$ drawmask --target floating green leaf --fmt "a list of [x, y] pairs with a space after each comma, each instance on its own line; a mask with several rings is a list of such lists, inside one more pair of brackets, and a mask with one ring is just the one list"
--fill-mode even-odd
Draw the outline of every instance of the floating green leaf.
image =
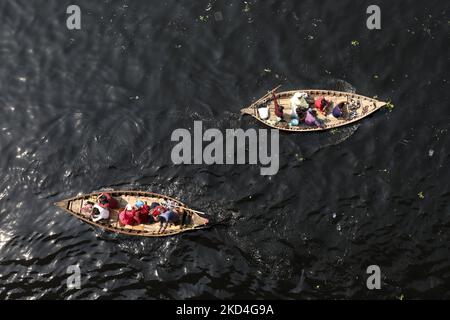
[[359, 45], [359, 41], [355, 40], [352, 40], [351, 43], [352, 46], [358, 46]]
[[391, 111], [395, 108], [394, 103], [393, 105], [391, 101], [388, 101], [386, 105], [386, 108], [390, 111]]
[[421, 191], [418, 193], [418, 197], [421, 199], [424, 199], [425, 197], [423, 193], [423, 191]]

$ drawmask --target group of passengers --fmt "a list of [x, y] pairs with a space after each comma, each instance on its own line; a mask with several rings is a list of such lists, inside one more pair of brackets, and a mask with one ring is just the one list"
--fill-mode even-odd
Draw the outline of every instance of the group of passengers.
[[[291, 116], [290, 114], [291, 119], [290, 126], [297, 126], [301, 123], [304, 123], [309, 126], [322, 128], [325, 126], [318, 116], [318, 112], [324, 115], [331, 113], [334, 117], [338, 119], [343, 117], [344, 113], [345, 102], [341, 102], [333, 106], [333, 103], [323, 97], [313, 98], [308, 96], [307, 92], [297, 92], [290, 98]], [[284, 119], [283, 106], [279, 105], [274, 93], [271, 94], [274, 102], [276, 121], [285, 121]]]
[[[158, 202], [154, 202], [150, 205], [143, 201], [137, 200], [133, 206], [129, 202], [124, 209], [119, 214], [118, 219], [121, 225], [126, 225], [133, 226], [141, 224], [149, 224], [157, 222], [160, 222], [160, 227], [158, 233], [164, 232], [170, 224], [176, 224], [185, 219], [185, 213], [184, 209], [176, 206], [176, 203], [170, 201]], [[97, 203], [94, 204], [90, 203], [91, 219], [95, 222], [109, 219], [110, 214], [110, 210], [119, 208], [119, 202], [108, 193], [102, 193], [97, 199]]]

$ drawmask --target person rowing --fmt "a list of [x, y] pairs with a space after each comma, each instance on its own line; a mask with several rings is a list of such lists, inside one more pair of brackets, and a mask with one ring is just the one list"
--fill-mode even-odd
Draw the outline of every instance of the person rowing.
[[274, 107], [275, 111], [274, 111], [277, 118], [277, 121], [283, 121], [283, 111], [284, 107], [279, 105], [278, 103], [275, 95], [273, 91], [272, 93], [272, 97], [274, 102]]
[[166, 230], [169, 225], [178, 223], [180, 220], [180, 214], [184, 215], [184, 210], [182, 209], [177, 209], [173, 208], [175, 209], [169, 209], [162, 213], [158, 216], [158, 220], [160, 221], [160, 228], [158, 232], [158, 233], [162, 233]]

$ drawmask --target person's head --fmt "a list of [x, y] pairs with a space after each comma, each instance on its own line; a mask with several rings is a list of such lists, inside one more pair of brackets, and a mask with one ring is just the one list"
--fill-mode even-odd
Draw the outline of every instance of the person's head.
[[321, 107], [325, 107], [328, 103], [326, 100], [326, 99], [323, 98], [321, 101]]
[[103, 204], [107, 204], [108, 202], [107, 198], [103, 193], [99, 198], [99, 203]]
[[299, 108], [297, 108], [297, 113], [299, 117], [299, 118], [302, 122], [305, 118], [306, 116], [306, 111]]
[[127, 204], [125, 208], [127, 211], [132, 211], [133, 209], [132, 205], [131, 204]]
[[137, 202], [136, 200], [135, 207], [140, 208], [144, 206], [144, 202], [140, 200], [138, 200]]
[[99, 215], [100, 213], [99, 209], [94, 207], [92, 211], [92, 214], [95, 215]]

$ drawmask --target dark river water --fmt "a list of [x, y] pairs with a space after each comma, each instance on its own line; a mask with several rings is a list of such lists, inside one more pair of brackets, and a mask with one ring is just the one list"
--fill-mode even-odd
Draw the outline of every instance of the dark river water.
[[[372, 1], [25, 1], [0, 0], [0, 299], [238, 299], [245, 298], [272, 299], [383, 299], [450, 298], [450, 170], [449, 41], [450, 16], [446, 1]], [[285, 90], [300, 88], [322, 88], [349, 91], [394, 102], [393, 111], [383, 109], [354, 125], [320, 133], [280, 134], [280, 170], [275, 176], [261, 176], [259, 165], [174, 165], [171, 160], [171, 133], [178, 128], [192, 129], [195, 120], [202, 120], [204, 128], [264, 128], [252, 117], [240, 117], [238, 111], [280, 83]], [[208, 229], [172, 237], [154, 239], [114, 235], [91, 227], [53, 206], [55, 201], [102, 188], [147, 190], [172, 196], [224, 223]], [[72, 3], [81, 7], [81, 30], [66, 29], [66, 8]], [[381, 30], [368, 30], [366, 8], [373, 3], [381, 7]], [[381, 271], [381, 290], [368, 290], [366, 268], [377, 264]], [[81, 290], [67, 288], [68, 266], [79, 265], [81, 272]]]

